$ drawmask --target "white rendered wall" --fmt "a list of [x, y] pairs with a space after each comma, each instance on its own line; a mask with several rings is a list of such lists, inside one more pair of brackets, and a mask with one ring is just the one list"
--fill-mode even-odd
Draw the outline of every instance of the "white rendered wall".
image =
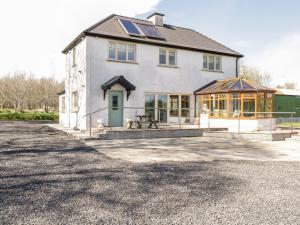
[[67, 125], [66, 122], [67, 124], [67, 114], [64, 112], [62, 112], [62, 105], [63, 97], [65, 97], [65, 95], [59, 95], [59, 124], [64, 127], [68, 126]]
[[[66, 56], [66, 67], [65, 86], [66, 108], [63, 124], [66, 127], [84, 129], [86, 129], [86, 118], [82, 117], [86, 114], [86, 39], [83, 39], [76, 47], [76, 66], [73, 66], [73, 62], [72, 49]], [[74, 91], [78, 91], [78, 100], [79, 98], [78, 107], [78, 111], [73, 113], [71, 104], [72, 102], [71, 96]]]
[[276, 126], [276, 119], [272, 118], [272, 119], [268, 118], [264, 119], [240, 119], [242, 120], [234, 119], [221, 119], [211, 118], [209, 119], [207, 114], [201, 114], [200, 117], [200, 128], [228, 128], [228, 131], [233, 132], [238, 132], [240, 129], [240, 132], [264, 131], [268, 131], [275, 130]]
[[[127, 102], [126, 93], [124, 90], [124, 107], [144, 107], [145, 99], [144, 100], [145, 93], [149, 93], [188, 94], [192, 96], [190, 101], [191, 107], [194, 107], [194, 99], [193, 92], [197, 89], [213, 80], [235, 77], [236, 67], [236, 58], [226, 56], [222, 56], [222, 73], [202, 71], [202, 66], [203, 54], [199, 52], [188, 51], [184, 50], [177, 50], [177, 68], [164, 67], [158, 66], [159, 54], [159, 47], [150, 45], [140, 44], [136, 44], [136, 64], [130, 63], [125, 63], [108, 61], [108, 46], [109, 40], [101, 38], [90, 37], [86, 37], [87, 64], [86, 99], [87, 99], [86, 112], [93, 112], [97, 110], [108, 106], [107, 97], [104, 101], [101, 85], [110, 79], [115, 76], [122, 75], [130, 82], [136, 86], [136, 91], [133, 91]], [[95, 124], [96, 119], [102, 119], [107, 125], [108, 117], [107, 109], [93, 115], [93, 126]], [[127, 118], [132, 118], [137, 113], [141, 114], [143, 111], [131, 110], [124, 110], [124, 124]], [[117, 86], [116, 89], [123, 89], [123, 87]]]

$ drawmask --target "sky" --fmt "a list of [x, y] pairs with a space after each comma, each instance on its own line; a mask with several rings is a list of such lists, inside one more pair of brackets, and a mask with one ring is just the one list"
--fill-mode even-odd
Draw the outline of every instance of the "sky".
[[154, 10], [165, 14], [165, 22], [169, 24], [192, 28], [245, 55], [243, 62], [271, 75], [273, 86], [287, 82], [297, 82], [300, 89], [300, 72], [298, 68], [300, 61], [300, 0], [213, 0], [208, 1], [200, 0], [196, 1], [188, 0], [95, 0], [0, 0], [0, 25], [1, 29], [0, 44], [0, 74], [5, 74], [16, 71], [24, 71], [41, 76], [54, 76], [62, 79], [64, 75], [64, 69], [65, 57], [61, 52], [64, 47], [86, 28], [112, 13], [141, 18], [145, 18]]

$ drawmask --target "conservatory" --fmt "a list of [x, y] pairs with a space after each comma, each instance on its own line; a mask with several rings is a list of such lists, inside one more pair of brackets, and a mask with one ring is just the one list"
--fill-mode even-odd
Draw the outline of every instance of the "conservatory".
[[214, 81], [195, 91], [197, 102], [197, 106], [198, 110], [197, 114], [200, 119], [200, 127], [206, 128], [209, 127], [222, 127], [227, 128], [232, 131], [241, 131], [268, 130], [273, 129], [274, 120], [271, 112], [273, 111], [273, 96], [274, 90], [249, 81], [243, 78], [234, 78], [232, 79], [218, 80]]

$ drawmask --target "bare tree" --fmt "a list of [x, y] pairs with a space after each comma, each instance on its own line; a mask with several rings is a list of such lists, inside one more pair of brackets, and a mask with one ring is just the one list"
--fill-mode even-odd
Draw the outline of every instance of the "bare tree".
[[12, 74], [8, 74], [4, 76], [0, 77], [0, 107], [14, 108], [15, 110], [28, 109], [43, 109], [48, 112], [50, 110], [57, 110], [58, 106], [58, 98], [57, 93], [63, 89], [63, 82], [60, 82], [54, 79], [54, 77], [46, 78], [35, 78], [34, 75], [21, 72], [16, 72]]
[[297, 85], [297, 83], [295, 82], [286, 82], [282, 85], [277, 85], [276, 88], [283, 89], [296, 89]]
[[258, 69], [257, 68], [248, 66], [244, 64], [241, 64], [241, 72], [240, 76], [259, 84], [268, 86], [270, 85], [272, 80], [270, 74], [268, 73], [262, 72]]
[[296, 89], [297, 84], [294, 82], [286, 82], [285, 84], [285, 88], [288, 89]]

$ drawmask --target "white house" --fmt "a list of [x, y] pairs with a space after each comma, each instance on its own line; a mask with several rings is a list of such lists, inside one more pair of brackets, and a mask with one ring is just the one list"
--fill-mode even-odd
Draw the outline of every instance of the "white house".
[[[106, 126], [123, 127], [128, 119], [133, 119], [138, 115], [146, 114], [151, 115], [162, 123], [168, 123], [177, 122], [180, 117], [184, 123], [194, 123], [196, 102], [194, 91], [214, 80], [237, 77], [239, 69], [238, 61], [243, 55], [191, 29], [164, 24], [164, 14], [154, 13], [145, 20], [136, 19], [113, 14], [84, 31], [69, 44], [63, 51], [66, 56], [66, 66], [65, 91], [60, 94], [60, 124], [66, 127], [83, 129], [87, 129], [90, 125], [96, 126], [96, 121], [101, 119]], [[92, 113], [91, 124], [87, 115]]]

